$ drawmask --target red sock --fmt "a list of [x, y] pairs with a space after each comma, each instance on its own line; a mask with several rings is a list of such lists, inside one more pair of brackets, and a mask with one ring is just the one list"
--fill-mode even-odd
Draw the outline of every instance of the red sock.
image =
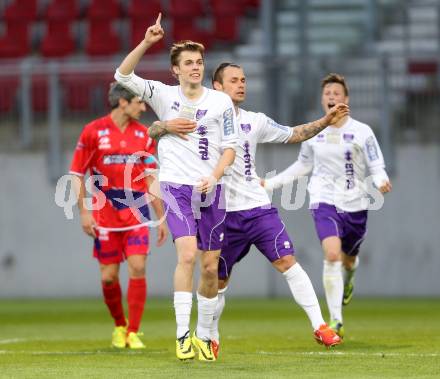
[[127, 334], [131, 332], [138, 332], [143, 313], [146, 300], [147, 292], [147, 288], [146, 277], [134, 279], [130, 278], [128, 287], [127, 296], [128, 307], [129, 321], [129, 325], [127, 330]]
[[102, 288], [103, 292], [104, 300], [115, 322], [115, 326], [126, 326], [126, 321], [123, 308], [122, 301], [122, 295], [121, 288], [119, 282], [109, 283], [102, 282]]

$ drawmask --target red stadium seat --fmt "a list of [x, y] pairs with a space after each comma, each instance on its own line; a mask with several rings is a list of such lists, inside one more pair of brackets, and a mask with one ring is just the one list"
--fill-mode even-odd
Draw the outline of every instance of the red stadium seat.
[[0, 58], [17, 58], [25, 56], [30, 52], [29, 33], [29, 24], [37, 18], [37, 11], [36, 0], [17, 0], [9, 4], [4, 10], [5, 33], [0, 40]]
[[42, 42], [41, 47], [41, 51], [43, 56], [48, 57], [64, 57], [74, 52], [75, 48], [75, 42], [72, 35], [70, 28], [71, 28], [71, 23], [56, 20], [54, 21], [48, 21], [46, 34]]
[[34, 21], [37, 17], [37, 0], [17, 0], [11, 3], [8, 7], [5, 8], [4, 15], [4, 21], [20, 21], [21, 23], [26, 22], [30, 22]]
[[16, 78], [2, 77], [0, 81], [0, 112], [5, 113], [10, 112], [13, 108], [14, 104], [16, 101], [16, 97], [18, 92], [19, 80], [20, 79]]
[[118, 3], [114, 0], [92, 0], [92, 1], [87, 11], [87, 17], [89, 20], [106, 19], [115, 19], [121, 17], [121, 10]]
[[210, 32], [199, 29], [194, 26], [193, 20], [185, 18], [186, 19], [173, 19], [173, 41], [190, 40], [201, 43], [208, 49], [212, 46], [213, 40], [212, 34]]
[[46, 33], [42, 41], [41, 46], [42, 55], [48, 57], [63, 57], [75, 52], [75, 42], [73, 36], [72, 37], [71, 25], [78, 15], [78, 8], [75, 0], [54, 0], [49, 4], [44, 17], [46, 21]]
[[240, 6], [240, 2], [234, 2], [222, 0], [211, 0], [211, 6], [213, 11], [214, 21], [214, 39], [224, 41], [235, 42], [238, 38], [238, 31], [240, 13], [245, 9]]
[[61, 81], [64, 91], [64, 107], [71, 112], [82, 112], [91, 111], [91, 94], [96, 83], [95, 77], [93, 77], [81, 74], [66, 74], [61, 77]]
[[45, 19], [54, 21], [56, 20], [61, 21], [65, 21], [65, 22], [74, 20], [78, 15], [78, 5], [76, 0], [53, 0], [49, 5], [46, 12]]
[[119, 37], [112, 28], [112, 20], [90, 20], [89, 25], [89, 30], [87, 34], [86, 49], [87, 54], [92, 56], [109, 55], [119, 52], [120, 48], [120, 42]]
[[186, 1], [178, 0], [170, 0], [170, 4], [169, 13], [173, 19], [178, 18], [187, 18], [196, 17], [204, 15], [204, 11], [203, 2], [200, 0], [184, 0]]
[[22, 57], [26, 55], [30, 52], [29, 33], [29, 27], [27, 23], [23, 23], [11, 20], [6, 22], [6, 33], [0, 40], [0, 58], [17, 58]]
[[149, 26], [153, 22], [155, 21], [157, 17], [159, 12], [163, 12], [160, 0], [132, 0], [128, 8], [128, 16], [132, 19], [139, 19], [146, 20], [150, 23], [145, 25], [145, 27]]

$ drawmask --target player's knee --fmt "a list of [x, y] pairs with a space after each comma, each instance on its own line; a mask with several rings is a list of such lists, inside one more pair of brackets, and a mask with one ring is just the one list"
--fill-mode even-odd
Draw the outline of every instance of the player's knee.
[[215, 262], [210, 262], [203, 265], [202, 264], [201, 270], [203, 275], [210, 278], [214, 278], [218, 276], [218, 264]]
[[292, 267], [295, 263], [296, 261], [294, 256], [292, 255], [288, 255], [280, 258], [273, 262], [272, 263], [275, 269], [282, 273], [286, 271]]
[[130, 267], [130, 275], [131, 277], [140, 278], [144, 276], [145, 276], [145, 265], [141, 264], [137, 264], [139, 265], [134, 265]]
[[328, 251], [327, 249], [325, 256], [326, 260], [330, 262], [334, 262], [341, 261], [341, 252], [335, 249], [329, 249]]
[[196, 253], [194, 252], [186, 252], [182, 254], [181, 254], [179, 258], [179, 264], [185, 267], [189, 268], [193, 268], [195, 264], [196, 260]]
[[117, 282], [118, 282], [119, 278], [117, 273], [108, 272], [110, 273], [102, 273], [101, 276], [101, 281], [106, 285], [111, 285]]

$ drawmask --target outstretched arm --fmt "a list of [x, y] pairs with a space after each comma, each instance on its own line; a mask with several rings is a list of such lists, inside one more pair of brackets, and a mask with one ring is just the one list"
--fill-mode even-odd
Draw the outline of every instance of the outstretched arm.
[[328, 126], [336, 123], [345, 117], [349, 115], [349, 108], [347, 104], [339, 103], [333, 107], [327, 112], [325, 116], [315, 121], [306, 124], [295, 126], [293, 130], [292, 136], [289, 138], [288, 143], [299, 143], [311, 138], [320, 132]]
[[142, 57], [149, 48], [163, 38], [164, 32], [160, 23], [161, 21], [161, 13], [159, 13], [155, 24], [149, 27], [148, 28], [145, 34], [145, 38], [140, 42], [138, 46], [131, 51], [126, 57], [121, 64], [118, 69], [119, 73], [123, 75], [128, 75], [132, 73]]
[[299, 178], [299, 177], [307, 175], [313, 168], [313, 163], [307, 163], [303, 162], [300, 160], [298, 160], [290, 166], [279, 174], [271, 178], [263, 180], [262, 184], [266, 190], [271, 190], [282, 187], [282, 186], [293, 182]]

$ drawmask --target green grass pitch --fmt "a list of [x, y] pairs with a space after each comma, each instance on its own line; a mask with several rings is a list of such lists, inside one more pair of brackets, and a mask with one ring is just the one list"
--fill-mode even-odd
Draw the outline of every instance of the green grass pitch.
[[368, 299], [356, 298], [345, 310], [346, 337], [343, 345], [327, 350], [314, 342], [308, 321], [300, 308], [289, 299], [228, 299], [222, 323], [221, 358], [216, 362], [179, 362], [174, 355], [174, 314], [171, 299], [149, 299], [142, 326], [147, 349], [143, 351], [115, 350], [109, 347], [112, 325], [102, 300], [0, 300], [0, 378], [338, 378], [440, 378], [440, 299]]

